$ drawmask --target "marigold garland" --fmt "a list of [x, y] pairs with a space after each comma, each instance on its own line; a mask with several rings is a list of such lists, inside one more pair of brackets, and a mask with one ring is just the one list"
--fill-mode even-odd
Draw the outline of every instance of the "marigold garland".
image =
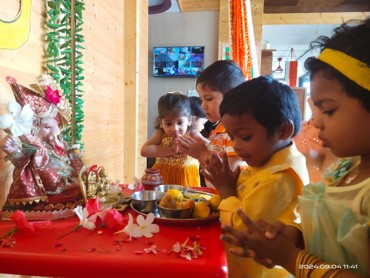
[[84, 2], [79, 0], [47, 0], [47, 20], [46, 25], [50, 30], [47, 34], [46, 40], [47, 44], [46, 53], [46, 66], [50, 75], [59, 83], [65, 97], [70, 102], [72, 113], [72, 119], [63, 132], [63, 136], [66, 141], [71, 144], [79, 144], [81, 149], [83, 149], [83, 145], [81, 141], [82, 137], [84, 115], [83, 108], [82, 89], [84, 77], [83, 74], [82, 60], [83, 56], [81, 50], [85, 48], [81, 45], [84, 41], [84, 37], [81, 34], [83, 22], [82, 16], [82, 12], [85, 8]]
[[231, 47], [232, 53], [232, 59], [239, 65], [243, 72], [246, 79], [250, 79], [254, 77], [252, 56], [252, 42], [254, 42], [250, 36], [251, 33], [253, 37], [253, 33], [249, 28], [247, 18], [248, 14], [247, 9], [246, 0], [230, 0], [229, 4], [230, 8]]

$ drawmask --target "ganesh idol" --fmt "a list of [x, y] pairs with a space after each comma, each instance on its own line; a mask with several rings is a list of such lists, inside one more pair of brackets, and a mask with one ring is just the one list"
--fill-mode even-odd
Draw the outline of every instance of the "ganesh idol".
[[10, 102], [8, 110], [12, 113], [0, 117], [0, 126], [8, 133], [2, 141], [1, 147], [9, 161], [14, 165], [13, 178], [2, 211], [12, 211], [19, 209], [26, 211], [69, 211], [78, 205], [83, 205], [85, 191], [81, 186], [80, 177], [87, 167], [83, 163], [78, 149], [70, 147], [62, 137], [62, 131], [70, 119], [71, 112], [67, 101], [61, 95], [61, 90], [55, 81], [48, 75], [42, 75], [37, 78], [35, 83], [30, 85], [30, 89], [18, 83], [15, 78], [11, 77], [6, 78], [14, 94], [16, 102]]

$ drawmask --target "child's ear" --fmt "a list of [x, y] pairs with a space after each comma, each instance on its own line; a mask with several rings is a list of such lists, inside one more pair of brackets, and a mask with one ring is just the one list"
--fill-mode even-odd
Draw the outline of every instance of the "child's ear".
[[162, 129], [163, 129], [161, 122], [162, 121], [158, 119], [157, 122], [157, 126]]
[[288, 120], [282, 123], [280, 130], [280, 138], [281, 140], [285, 140], [290, 139], [294, 132], [294, 125], [292, 121], [290, 120]]
[[190, 116], [188, 120], [188, 126], [191, 126], [193, 122], [193, 118], [194, 120], [195, 116]]

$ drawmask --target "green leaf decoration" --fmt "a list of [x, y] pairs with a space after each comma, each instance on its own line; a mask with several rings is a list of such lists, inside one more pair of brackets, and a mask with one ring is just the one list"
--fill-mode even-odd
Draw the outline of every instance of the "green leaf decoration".
[[[83, 29], [83, 15], [82, 11], [86, 9], [84, 1], [78, 0], [47, 0], [47, 20], [46, 25], [49, 29], [46, 38], [47, 47], [45, 52], [46, 62], [46, 67], [49, 73], [60, 85], [65, 99], [69, 102], [72, 112], [72, 119], [63, 132], [63, 137], [70, 145], [75, 144], [79, 144], [82, 151], [85, 145], [81, 142], [84, 127], [83, 123], [84, 117], [83, 106], [84, 102], [82, 98], [84, 91], [82, 88], [84, 78], [83, 74], [84, 70], [82, 66], [83, 62], [83, 54], [79, 51], [84, 48], [81, 44], [85, 42], [84, 37], [81, 33]], [[74, 77], [74, 83], [72, 83], [72, 77]], [[72, 6], [74, 9], [74, 14], [72, 11]]]

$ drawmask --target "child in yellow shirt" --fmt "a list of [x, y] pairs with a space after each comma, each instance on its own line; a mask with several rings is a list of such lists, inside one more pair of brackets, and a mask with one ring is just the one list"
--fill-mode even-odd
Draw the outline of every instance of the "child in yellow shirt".
[[[301, 120], [301, 115], [297, 98], [295, 94], [288, 86], [277, 81], [270, 77], [263, 76], [245, 82], [230, 91], [225, 95], [220, 107], [221, 120], [232, 140], [235, 151], [249, 166], [240, 172], [231, 170], [225, 154], [222, 158], [215, 153], [206, 161], [206, 172], [202, 171], [206, 178], [210, 180], [219, 192], [222, 200], [219, 207], [222, 223], [244, 231], [245, 227], [236, 210], [240, 208], [253, 219], [264, 219], [268, 221], [279, 220], [285, 223], [292, 223], [296, 220], [295, 209], [304, 184], [310, 182], [304, 156], [298, 151], [292, 139], [300, 130]], [[282, 269], [268, 269], [256, 263], [253, 259], [239, 257], [227, 252], [228, 269], [230, 277], [287, 277], [289, 273]], [[226, 251], [231, 247], [225, 243]]]

